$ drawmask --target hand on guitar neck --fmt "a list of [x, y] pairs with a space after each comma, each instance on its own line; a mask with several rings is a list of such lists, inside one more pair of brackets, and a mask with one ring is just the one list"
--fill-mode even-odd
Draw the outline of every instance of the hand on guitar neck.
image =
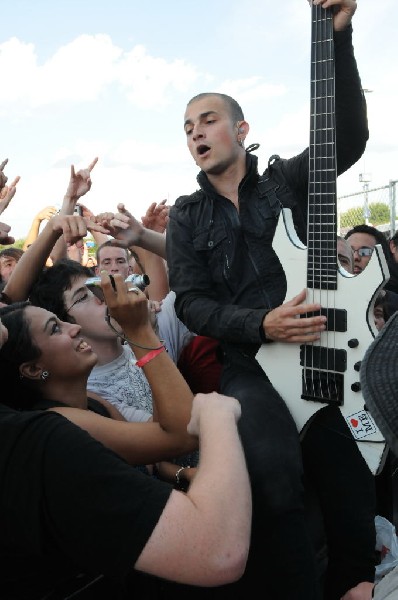
[[308, 304], [304, 302], [306, 298], [306, 291], [305, 289], [292, 299], [267, 313], [262, 324], [266, 339], [274, 341], [289, 343], [307, 343], [316, 341], [320, 339], [320, 332], [324, 331], [326, 327], [326, 316], [318, 314], [308, 317], [301, 316], [306, 314], [319, 313], [321, 306], [319, 303]]
[[[341, 3], [341, 5], [338, 0], [313, 0], [312, 5], [319, 5], [326, 9], [335, 5], [335, 11], [336, 11], [333, 18], [333, 26], [335, 31], [341, 31], [345, 29], [351, 22], [353, 16], [357, 8], [357, 4], [356, 0], [346, 0]], [[310, 5], [312, 0], [309, 0]]]

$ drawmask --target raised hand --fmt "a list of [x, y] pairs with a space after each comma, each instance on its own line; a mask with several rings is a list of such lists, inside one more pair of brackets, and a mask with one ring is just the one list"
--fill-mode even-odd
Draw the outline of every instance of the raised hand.
[[201, 416], [203, 411], [223, 411], [226, 413], [232, 413], [236, 422], [239, 421], [241, 414], [241, 406], [237, 399], [232, 397], [223, 395], [216, 392], [212, 392], [207, 394], [199, 393], [194, 397], [191, 415], [191, 419], [187, 427], [188, 432], [193, 435], [200, 435], [200, 430]]
[[68, 246], [75, 244], [78, 248], [84, 245], [83, 239], [87, 234], [88, 227], [102, 233], [107, 233], [107, 231], [100, 225], [89, 220], [89, 219], [76, 215], [69, 215], [57, 214], [50, 221], [52, 228], [55, 231], [62, 232], [65, 241]]
[[0, 191], [5, 186], [8, 179], [8, 178], [4, 173], [4, 169], [8, 162], [8, 159], [5, 159], [0, 165]]
[[351, 22], [353, 16], [357, 8], [357, 4], [356, 0], [313, 0], [313, 5], [321, 5], [324, 9], [334, 7], [333, 22], [334, 30], [339, 31], [344, 30]]
[[117, 206], [118, 213], [102, 213], [96, 216], [95, 220], [108, 230], [110, 234], [116, 239], [125, 242], [127, 247], [138, 245], [145, 229], [142, 223], [137, 220], [125, 207], [121, 202]]
[[166, 226], [167, 224], [170, 207], [166, 206], [167, 199], [165, 199], [158, 203], [152, 203], [148, 208], [145, 215], [142, 218], [142, 224], [148, 229], [162, 233], [166, 230]]
[[71, 165], [71, 172], [70, 179], [67, 190], [65, 195], [65, 199], [70, 199], [76, 201], [81, 197], [87, 193], [91, 188], [92, 183], [91, 178], [91, 173], [98, 160], [97, 156], [90, 164], [86, 169], [81, 169], [76, 174], [75, 170], [74, 165]]
[[6, 223], [0, 222], [0, 244], [9, 245], [9, 244], [13, 244], [15, 241], [14, 237], [8, 235], [11, 229], [11, 226], [7, 225]]
[[39, 221], [41, 222], [45, 220], [48, 220], [54, 216], [58, 213], [58, 210], [56, 206], [54, 206], [50, 205], [45, 207], [38, 212], [35, 218]]
[[20, 181], [20, 177], [18, 175], [11, 184], [10, 186], [5, 185], [0, 191], [0, 215], [7, 208], [10, 202], [14, 196], [16, 192], [16, 184]]
[[119, 273], [113, 275], [114, 287], [111, 283], [110, 275], [103, 270], [100, 275], [101, 277], [101, 287], [103, 291], [106, 304], [107, 304], [110, 316], [117, 321], [124, 331], [132, 328], [137, 331], [137, 338], [139, 332], [148, 332], [153, 333], [148, 307], [148, 301], [146, 295], [140, 289], [133, 286], [133, 288], [129, 287]]

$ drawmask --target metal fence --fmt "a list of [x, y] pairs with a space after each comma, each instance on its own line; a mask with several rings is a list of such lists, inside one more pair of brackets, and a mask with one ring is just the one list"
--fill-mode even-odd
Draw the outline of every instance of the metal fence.
[[[350, 229], [356, 225], [365, 223], [373, 226], [389, 235], [393, 235], [398, 228], [398, 224], [396, 216], [396, 200], [398, 180], [390, 180], [389, 184], [378, 188], [369, 189], [369, 184], [364, 182], [362, 190], [351, 195], [341, 196], [337, 198], [338, 231], [340, 235], [344, 235]], [[383, 211], [383, 204], [385, 208]]]

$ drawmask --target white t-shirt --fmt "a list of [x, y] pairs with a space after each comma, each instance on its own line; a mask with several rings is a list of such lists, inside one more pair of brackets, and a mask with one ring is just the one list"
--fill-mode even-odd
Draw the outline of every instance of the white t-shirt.
[[150, 419], [152, 415], [152, 395], [150, 387], [145, 375], [140, 367], [135, 366], [135, 356], [128, 345], [122, 345], [122, 353], [118, 358], [107, 364], [94, 367], [88, 379], [87, 388], [88, 392], [92, 391], [104, 398], [114, 405], [128, 421], [144, 422]]
[[163, 340], [169, 355], [175, 364], [176, 364], [183, 348], [191, 341], [195, 334], [188, 330], [186, 326], [177, 317], [174, 306], [176, 296], [174, 291], [170, 291], [163, 300], [161, 306], [161, 311], [156, 315], [157, 319], [158, 333], [161, 340]]
[[[125, 343], [122, 354], [118, 358], [107, 364], [94, 367], [88, 379], [87, 390], [94, 392], [114, 405], [128, 421], [143, 422], [151, 418], [153, 411], [151, 389], [142, 369], [135, 365], [135, 356], [130, 347]], [[174, 310], [175, 292], [169, 292], [162, 302], [160, 311], [157, 316], [158, 335], [163, 341], [170, 357], [176, 363], [183, 348], [194, 336], [178, 318]]]

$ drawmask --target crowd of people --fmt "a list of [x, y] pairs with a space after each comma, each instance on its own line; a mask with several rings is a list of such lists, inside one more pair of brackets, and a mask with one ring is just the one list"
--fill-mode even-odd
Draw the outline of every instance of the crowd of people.
[[[377, 563], [375, 518], [378, 513], [393, 521], [395, 500], [391, 483], [395, 470], [395, 445], [387, 446], [383, 464], [376, 475], [370, 471], [337, 405], [321, 406], [303, 433], [257, 357], [260, 346], [277, 344], [316, 345], [328, 325], [321, 304], [308, 301], [305, 288], [292, 298], [285, 298], [287, 286], [281, 258], [272, 247], [281, 207], [291, 208], [298, 236], [305, 245], [309, 171], [308, 148], [289, 160], [274, 156], [260, 176], [254, 146], [244, 147], [250, 129], [239, 102], [223, 93], [196, 94], [187, 104], [183, 122], [189, 150], [199, 169], [198, 190], [168, 206], [165, 200], [152, 203], [138, 220], [123, 202], [98, 215], [81, 202], [90, 191], [97, 157], [83, 170], [72, 168], [60, 209], [47, 205], [36, 214], [21, 250], [15, 247], [10, 225], [0, 222], [0, 356], [0, 374], [7, 387], [0, 405], [1, 458], [0, 463], [0, 553], [2, 560], [0, 595], [5, 600], [102, 600], [113, 598], [240, 600], [254, 593], [269, 600], [386, 600], [388, 591], [374, 582]], [[319, 11], [333, 6], [335, 60], [337, 175], [349, 169], [363, 155], [368, 137], [366, 105], [352, 44], [352, 19], [357, 7], [355, 0], [313, 0]], [[387, 238], [373, 226], [358, 225], [336, 241], [336, 267], [343, 277], [361, 277], [377, 246], [383, 253], [389, 277], [372, 300], [369, 320], [376, 336], [382, 335], [398, 308], [398, 235]], [[0, 164], [0, 215], [16, 195], [19, 176], [7, 185], [7, 158]], [[89, 257], [86, 240], [89, 232], [96, 243], [96, 255]]]

